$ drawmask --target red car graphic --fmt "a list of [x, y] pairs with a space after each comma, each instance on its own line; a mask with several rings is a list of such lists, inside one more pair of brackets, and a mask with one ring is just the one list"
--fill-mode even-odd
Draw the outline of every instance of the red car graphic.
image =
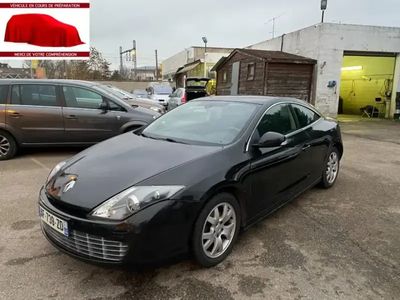
[[38, 46], [49, 47], [70, 47], [84, 44], [81, 40], [77, 28], [71, 25], [63, 23], [51, 16], [44, 14], [21, 14], [12, 16], [8, 22], [5, 35], [5, 42], [26, 43]]

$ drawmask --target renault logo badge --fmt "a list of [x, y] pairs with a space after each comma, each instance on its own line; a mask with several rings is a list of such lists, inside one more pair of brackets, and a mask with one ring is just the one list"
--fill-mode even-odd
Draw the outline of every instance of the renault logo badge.
[[63, 193], [65, 193], [72, 189], [73, 189], [74, 186], [76, 182], [77, 178], [77, 176], [71, 175], [73, 176], [69, 176], [68, 182], [65, 185], [63, 191]]

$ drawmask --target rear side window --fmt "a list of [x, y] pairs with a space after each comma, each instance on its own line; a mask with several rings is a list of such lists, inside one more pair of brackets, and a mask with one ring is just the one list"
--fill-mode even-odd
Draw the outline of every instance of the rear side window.
[[265, 133], [270, 132], [275, 132], [286, 135], [296, 130], [296, 126], [295, 121], [292, 115], [290, 110], [289, 105], [284, 104], [280, 105], [277, 105], [269, 109], [265, 115], [262, 118], [257, 128], [256, 133], [258, 133], [258, 137], [261, 138]]
[[0, 104], [5, 104], [7, 103], [7, 99], [9, 86], [7, 85], [0, 85]]
[[307, 126], [313, 123], [319, 119], [320, 117], [318, 114], [313, 111], [312, 110], [300, 105], [292, 104], [292, 107], [298, 122], [299, 128], [302, 128]]
[[72, 87], [64, 86], [63, 91], [67, 107], [71, 107], [91, 109], [99, 109], [101, 104], [103, 103], [103, 99], [102, 95], [86, 89], [76, 87]]
[[29, 85], [13, 85], [12, 90], [11, 103], [21, 105], [46, 106], [58, 106], [56, 92], [56, 87], [51, 85], [35, 85], [31, 84]]

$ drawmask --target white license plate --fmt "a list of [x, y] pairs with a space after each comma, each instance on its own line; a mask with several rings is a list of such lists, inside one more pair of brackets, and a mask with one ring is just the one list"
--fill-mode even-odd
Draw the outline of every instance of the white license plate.
[[68, 223], [65, 221], [55, 216], [39, 206], [39, 215], [42, 221], [57, 231], [66, 236], [70, 235], [69, 234], [68, 227]]

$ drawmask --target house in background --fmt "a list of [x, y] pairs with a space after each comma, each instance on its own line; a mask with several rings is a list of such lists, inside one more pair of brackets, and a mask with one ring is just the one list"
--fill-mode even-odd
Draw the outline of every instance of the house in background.
[[365, 107], [372, 106], [379, 110], [381, 116], [400, 118], [400, 28], [390, 27], [321, 23], [269, 40], [258, 43], [247, 48], [252, 49], [281, 51], [314, 59], [318, 61], [314, 74], [314, 91], [311, 101], [321, 111], [327, 115], [335, 116], [339, 113], [354, 114], [364, 114]]
[[0, 78], [3, 79], [25, 79], [32, 78], [31, 71], [30, 69], [26, 68], [14, 68], [9, 65], [6, 63], [0, 63]]
[[312, 90], [314, 67], [317, 62], [316, 60], [279, 51], [272, 51], [245, 49], [236, 49], [227, 57], [223, 58], [214, 66], [213, 70], [217, 72], [217, 84], [216, 91], [217, 95], [258, 95], [273, 96], [292, 97], [304, 100], [310, 102], [312, 95]]
[[213, 78], [214, 74], [210, 72], [213, 67], [223, 56], [228, 56], [234, 49], [232, 48], [206, 47], [190, 47], [168, 58], [163, 61], [162, 76], [163, 80], [176, 81], [176, 87], [184, 87], [185, 78], [190, 77], [204, 77]]

